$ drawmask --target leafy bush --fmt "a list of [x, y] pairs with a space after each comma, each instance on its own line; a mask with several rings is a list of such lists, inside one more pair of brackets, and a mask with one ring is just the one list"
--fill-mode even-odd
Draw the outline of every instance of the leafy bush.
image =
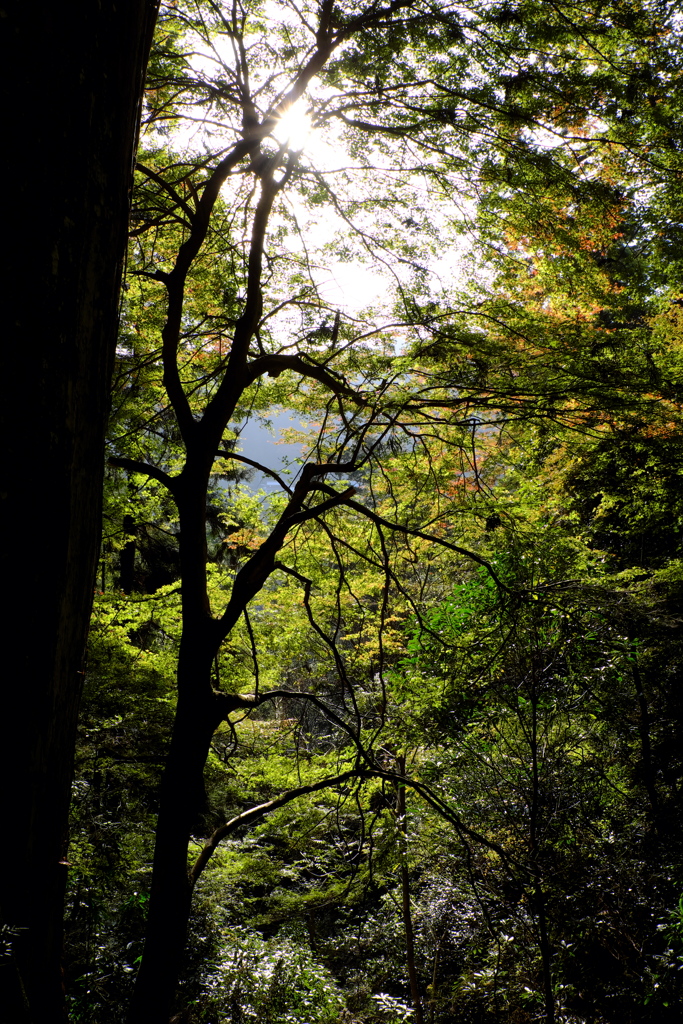
[[255, 1020], [262, 1024], [332, 1024], [338, 1020], [343, 1007], [343, 1000], [329, 972], [314, 960], [309, 950], [288, 938], [276, 937], [265, 940], [259, 935], [242, 928], [234, 928], [225, 931], [223, 949], [205, 984], [206, 1003], [203, 1019], [207, 1024], [243, 1024]]

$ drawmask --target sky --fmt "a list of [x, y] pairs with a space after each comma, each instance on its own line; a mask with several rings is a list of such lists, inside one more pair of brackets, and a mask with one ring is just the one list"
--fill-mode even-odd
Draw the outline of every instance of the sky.
[[[408, 282], [415, 269], [409, 260], [395, 259], [390, 248], [385, 252], [386, 264], [362, 258], [363, 244], [353, 237], [351, 228], [329, 203], [311, 204], [296, 187], [283, 192], [291, 217], [302, 228], [298, 234], [284, 216], [273, 213], [269, 230], [282, 233], [277, 245], [290, 250], [294, 258], [311, 256], [309, 268], [321, 296], [331, 307], [358, 319], [371, 306], [377, 311], [367, 324], [395, 321], [392, 293], [397, 280]], [[308, 101], [305, 96], [288, 110], [273, 133], [277, 142], [301, 154], [301, 162], [328, 178], [335, 187], [365, 190], [374, 200], [378, 189], [394, 187], [394, 161], [369, 139], [367, 160], [349, 155], [331, 121], [323, 129], [314, 128], [308, 110]], [[227, 117], [224, 129], [219, 121], [197, 120], [197, 108], [188, 107], [188, 122], [169, 136], [172, 150], [200, 152], [230, 144], [239, 128]], [[300, 445], [282, 442], [255, 419], [242, 428], [241, 449], [244, 454], [277, 470], [300, 454]], [[196, 72], [207, 80], [220, 81], [221, 72], [227, 79], [234, 57], [224, 36], [216, 36], [212, 47], [197, 38], [191, 62]], [[458, 274], [459, 254], [451, 244], [435, 246], [435, 251], [423, 261], [436, 290], [449, 287]], [[374, 206], [365, 214], [361, 202], [352, 216], [362, 231], [375, 231], [377, 213]], [[400, 219], [413, 214], [419, 218], [419, 209], [404, 208], [399, 213], [385, 206], [389, 234], [401, 231]], [[420, 175], [407, 172], [408, 194], [415, 193], [416, 202], [433, 202], [420, 181]], [[284, 316], [273, 323], [286, 342], [302, 329]], [[276, 434], [292, 424], [287, 411], [270, 416]], [[348, 251], [336, 258], [334, 251], [324, 251], [333, 236], [340, 238], [340, 247], [349, 238]], [[278, 486], [272, 479], [258, 475], [252, 481], [250, 487], [272, 490]], [[312, 84], [320, 107], [334, 94], [317, 83]], [[273, 18], [282, 18], [285, 7], [271, 4]], [[231, 175], [225, 185], [228, 191], [237, 187], [240, 179]], [[271, 70], [265, 62], [256, 63], [260, 74], [267, 77]], [[415, 234], [416, 251], [430, 251]], [[262, 46], [267, 34], [253, 41], [254, 47]], [[169, 137], [159, 136], [161, 145], [168, 145]], [[259, 82], [252, 78], [251, 87], [258, 91]], [[443, 201], [445, 211], [450, 206], [447, 195]], [[286, 87], [284, 78], [276, 85]]]
[[[258, 420], [252, 419], [242, 426], [238, 448], [241, 454], [272, 469], [276, 472], [280, 472], [302, 455], [303, 448], [301, 444], [288, 442], [282, 439], [281, 432], [293, 427], [301, 428], [304, 424], [288, 410], [283, 409], [270, 411], [269, 418], [272, 425], [271, 431]], [[263, 490], [267, 493], [273, 493], [279, 489], [278, 484], [272, 477], [256, 472], [248, 483], [249, 489], [254, 491]]]

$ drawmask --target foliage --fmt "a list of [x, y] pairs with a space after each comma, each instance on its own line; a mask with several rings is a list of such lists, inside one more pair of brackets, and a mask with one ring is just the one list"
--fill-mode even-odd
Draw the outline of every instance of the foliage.
[[263, 941], [259, 935], [232, 929], [222, 935], [223, 952], [206, 981], [208, 1001], [205, 1012], [226, 1022], [255, 1020], [276, 1024], [323, 1024], [338, 1021], [342, 1002], [330, 974], [311, 957], [300, 944], [279, 937]]
[[[153, 62], [135, 199], [127, 294], [114, 395], [101, 584], [92, 631], [74, 813], [71, 934], [76, 1018], [106, 1021], [141, 957], [132, 1021], [163, 1019], [179, 975], [177, 1008], [193, 1020], [573, 1022], [674, 1020], [679, 997], [680, 793], [681, 417], [678, 99], [679, 26], [669, 9], [655, 5], [432, 4], [408, 1], [389, 5], [266, 5], [173, 4], [163, 15]], [[330, 262], [375, 267], [387, 299], [365, 309], [328, 299], [323, 276]], [[249, 424], [270, 422], [290, 410], [301, 459], [288, 466], [240, 448]], [[319, 147], [294, 149], [278, 136], [278, 120], [304, 94]], [[194, 908], [184, 966], [180, 957], [193, 889]], [[269, 480], [268, 492], [249, 484], [253, 470]], [[147, 900], [154, 821], [156, 862]]]

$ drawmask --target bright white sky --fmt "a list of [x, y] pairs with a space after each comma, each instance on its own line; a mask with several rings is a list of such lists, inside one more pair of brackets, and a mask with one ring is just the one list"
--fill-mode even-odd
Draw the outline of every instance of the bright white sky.
[[[328, 205], [309, 207], [295, 189], [290, 189], [285, 198], [301, 229], [301, 237], [290, 230], [283, 241], [294, 255], [302, 255], [304, 244], [312, 255], [313, 275], [323, 297], [331, 307], [343, 310], [348, 316], [355, 317], [369, 307], [376, 307], [380, 322], [390, 316], [391, 298], [396, 281], [390, 270], [369, 259], [335, 259], [333, 253], [320, 258], [316, 255], [337, 234], [348, 237], [350, 230], [341, 217]], [[372, 148], [372, 160], [376, 165], [376, 179], [372, 180], [373, 173], [350, 156], [329, 125], [320, 130], [312, 127], [305, 96], [289, 109], [273, 134], [278, 143], [301, 154], [301, 161], [333, 179], [343, 166], [349, 170], [353, 181], [356, 163], [360, 187], [383, 189], [395, 171], [390, 158]], [[255, 420], [243, 425], [240, 448], [256, 460], [278, 467], [300, 455], [300, 445], [281, 444], [273, 451], [273, 436]], [[463, 239], [451, 236], [420, 262], [429, 269], [433, 293], [437, 293], [452, 286], [459, 276]], [[201, 153], [220, 145], [220, 127], [196, 121], [197, 108], [189, 108], [189, 120], [169, 138], [160, 137], [161, 144], [171, 143], [173, 148]], [[212, 78], [223, 61], [229, 67], [233, 54], [211, 52], [207, 45], [196, 39], [192, 63], [199, 74]], [[409, 188], [423, 205], [427, 204], [432, 219], [440, 202], [427, 192], [427, 186], [417, 173], [411, 176]], [[455, 201], [443, 195], [440, 201], [445, 222], [457, 214]], [[389, 257], [394, 274], [407, 282], [412, 270], [410, 265], [403, 265]], [[289, 424], [289, 413], [274, 416], [273, 425], [277, 433]], [[251, 485], [273, 491], [273, 481], [259, 476]], [[275, 213], [270, 224], [274, 231], [286, 222]], [[282, 18], [283, 8], [273, 5], [273, 15]], [[385, 216], [389, 219], [401, 219], [400, 210], [395, 215], [389, 210]], [[374, 222], [368, 220], [363, 229], [374, 228]], [[225, 188], [232, 189], [235, 182], [229, 178]], [[320, 83], [312, 85], [320, 93]], [[400, 336], [396, 336], [395, 343], [401, 345]], [[377, 215], [368, 211], [368, 219]]]
[[[363, 309], [378, 304], [391, 285], [390, 279], [366, 263], [356, 264], [351, 262], [333, 261], [319, 270], [316, 282], [320, 287], [322, 297], [332, 305], [344, 310], [352, 316]], [[348, 156], [341, 147], [330, 141], [329, 135], [313, 128], [307, 109], [306, 99], [302, 98], [290, 107], [273, 133], [277, 141], [294, 151], [301, 151], [303, 159], [321, 171], [330, 173], [339, 167], [340, 160], [348, 164]], [[306, 235], [313, 249], [327, 241], [331, 232], [341, 226], [341, 222], [331, 225], [331, 221], [338, 221], [331, 210], [327, 210], [325, 222], [313, 217], [302, 203], [297, 203], [297, 197], [290, 195], [289, 200], [293, 205], [299, 222], [306, 225]]]
[[[396, 283], [391, 271], [367, 259], [355, 261], [337, 260], [326, 255], [324, 264], [312, 273], [322, 296], [333, 306], [353, 317], [368, 307], [380, 308]], [[356, 161], [349, 156], [329, 124], [322, 130], [313, 128], [307, 108], [309, 102], [305, 96], [289, 109], [273, 134], [277, 141], [302, 154], [301, 161], [332, 177], [343, 166], [352, 168]], [[348, 235], [349, 229], [330, 206], [310, 211], [293, 189], [284, 196], [304, 233], [304, 243], [292, 233], [286, 242], [293, 253], [303, 253], [303, 243], [312, 254], [339, 232]], [[434, 293], [451, 287], [460, 275], [458, 248], [462, 248], [462, 239], [452, 238], [437, 254], [420, 262], [432, 272]], [[215, 50], [198, 38], [194, 40], [191, 62], [199, 74], [212, 78], [221, 62], [229, 67], [234, 59], [224, 36], [214, 40]], [[206, 126], [196, 120], [197, 110], [193, 107], [188, 111], [190, 118], [172, 137], [174, 146], [199, 152], [204, 150], [207, 129], [211, 134], [210, 146], [216, 145], [216, 125]], [[270, 4], [269, 15], [281, 23], [287, 18], [297, 27], [295, 12], [280, 4]], [[406, 284], [411, 268], [392, 261], [392, 271]], [[381, 174], [382, 165], [389, 173], [390, 163], [381, 153], [372, 152]], [[318, 99], [322, 96], [320, 83], [315, 81], [311, 85]], [[444, 203], [444, 217], [450, 204], [450, 217], [455, 213], [455, 204]], [[367, 179], [367, 170], [358, 166], [359, 180]], [[415, 175], [411, 186], [419, 192], [421, 186]], [[436, 200], [430, 196], [430, 206], [436, 207]], [[378, 188], [384, 187], [379, 178]]]

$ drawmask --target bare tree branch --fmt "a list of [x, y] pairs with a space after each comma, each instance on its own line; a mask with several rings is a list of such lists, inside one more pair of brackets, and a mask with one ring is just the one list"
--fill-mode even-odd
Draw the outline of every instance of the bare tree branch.
[[325, 778], [314, 783], [294, 788], [273, 799], [246, 810], [215, 830], [204, 846], [189, 872], [190, 883], [194, 885], [221, 841], [242, 826], [253, 823], [273, 811], [302, 796], [354, 780], [361, 780], [370, 776], [371, 772], [367, 770], [352, 769], [339, 775]]
[[109, 465], [120, 468], [122, 468], [131, 473], [138, 473], [157, 480], [166, 486], [172, 495], [174, 494], [174, 478], [156, 466], [129, 458], [112, 456], [107, 460]]

